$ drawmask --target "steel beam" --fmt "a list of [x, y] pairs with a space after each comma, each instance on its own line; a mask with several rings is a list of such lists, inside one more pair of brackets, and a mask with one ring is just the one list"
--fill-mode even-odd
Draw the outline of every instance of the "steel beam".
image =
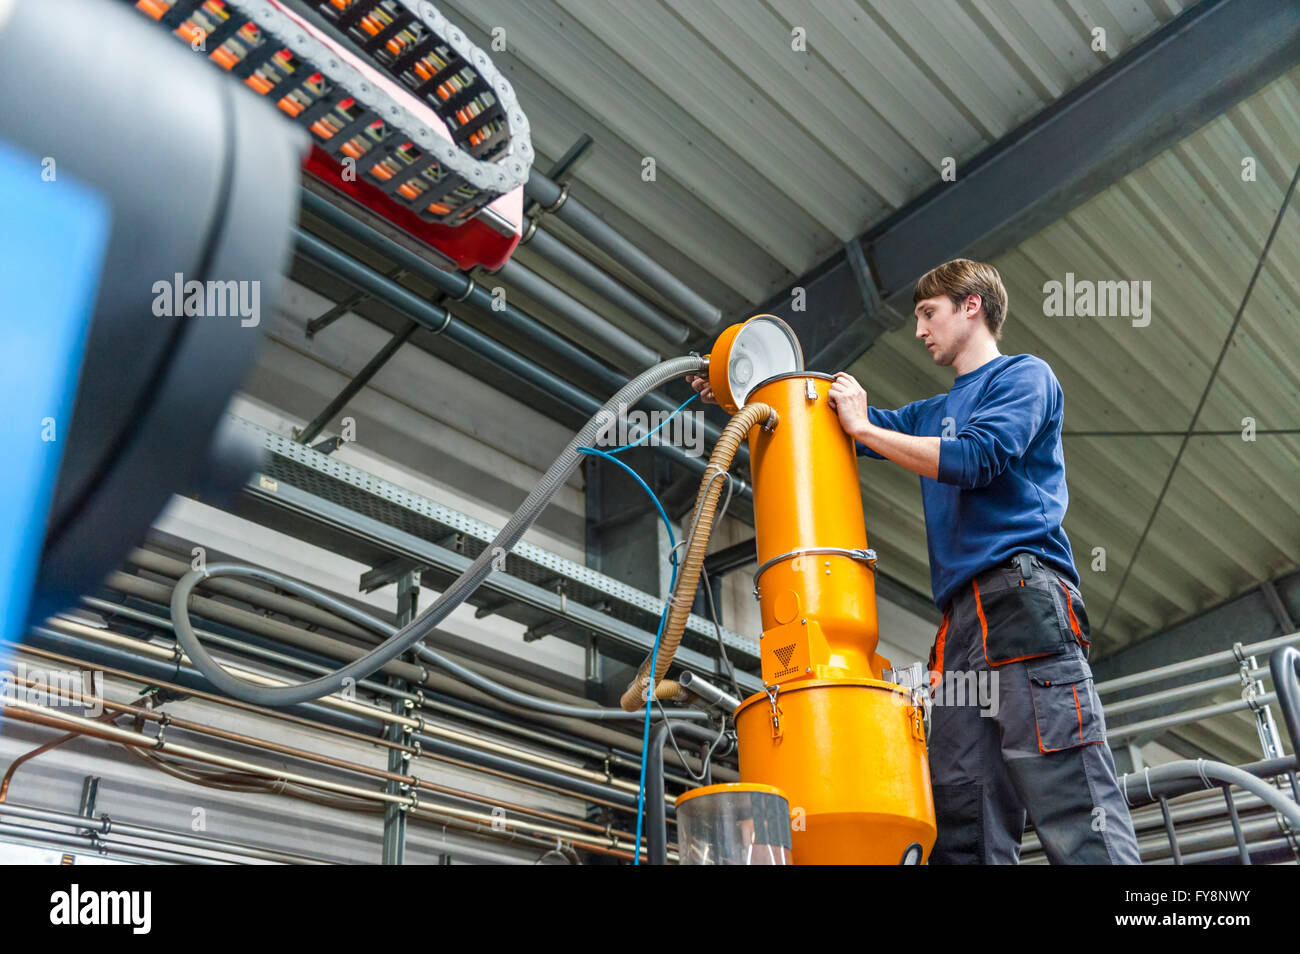
[[[862, 242], [873, 282], [865, 293], [853, 269], [854, 243], [797, 279], [759, 308], [789, 320], [804, 344], [809, 369], [835, 371], [851, 365], [885, 329], [902, 324], [911, 309], [910, 295], [914, 281], [930, 267], [960, 256], [987, 260], [1023, 241], [1251, 95], [1300, 61], [1300, 4], [1275, 0], [1203, 0], [958, 168], [955, 181], [939, 183], [865, 233]], [[793, 311], [792, 290], [806, 289], [805, 309]], [[883, 305], [871, 307], [877, 295]]]

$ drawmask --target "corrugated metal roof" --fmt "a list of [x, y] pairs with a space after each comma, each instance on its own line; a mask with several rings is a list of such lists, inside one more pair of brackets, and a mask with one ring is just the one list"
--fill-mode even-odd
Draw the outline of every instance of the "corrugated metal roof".
[[[584, 201], [729, 311], [761, 300], [936, 181], [945, 157], [967, 160], [1185, 8], [1178, 0], [1006, 4], [965, 0], [813, 3], [808, 0], [657, 0], [632, 4], [598, 0], [459, 0], [439, 6], [487, 50], [497, 29], [507, 48], [491, 55], [513, 84], [529, 117], [542, 170], [585, 132], [597, 143], [574, 177]], [[656, 182], [641, 180], [643, 158], [656, 160]], [[1105, 29], [1106, 52], [1092, 50], [1092, 27]], [[793, 50], [795, 29], [802, 30], [807, 50]]]
[[[1189, 424], [1228, 333], [1300, 156], [1300, 69], [1279, 80], [994, 262], [1003, 275], [1011, 301], [1002, 351], [1035, 353], [1051, 363], [1066, 393], [1066, 431], [1183, 431]], [[1300, 208], [1289, 208], [1197, 424], [1197, 430], [1229, 433], [1191, 439], [1105, 630], [1104, 649], [1144, 636], [1300, 563], [1300, 439], [1295, 435], [1258, 435], [1255, 441], [1242, 440], [1243, 418], [1254, 418], [1258, 429], [1300, 427], [1300, 357], [1296, 350], [1296, 264], [1300, 259]], [[1066, 523], [1097, 632], [1182, 442], [1180, 437], [1072, 437], [1065, 444], [1071, 499]], [[915, 480], [895, 468], [864, 465], [864, 490], [883, 561], [901, 545], [907, 556], [893, 571], [922, 588], [928, 579]], [[853, 368], [880, 406], [893, 406], [947, 389], [953, 373], [934, 367], [909, 326], [882, 337]], [[1044, 314], [1044, 283], [1065, 280], [1068, 271], [1079, 280], [1150, 281], [1152, 313], [1146, 328], [1125, 317], [1049, 317]], [[1242, 181], [1243, 157], [1256, 159], [1257, 181]], [[1106, 549], [1106, 571], [1092, 570], [1094, 547]]]

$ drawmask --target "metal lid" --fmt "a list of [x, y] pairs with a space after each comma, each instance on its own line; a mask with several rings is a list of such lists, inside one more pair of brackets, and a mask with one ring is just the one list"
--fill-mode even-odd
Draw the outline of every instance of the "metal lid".
[[683, 803], [700, 796], [723, 794], [731, 793], [740, 794], [748, 792], [753, 793], [775, 795], [789, 801], [783, 790], [774, 786], [758, 783], [736, 782], [728, 782], [695, 788], [687, 791], [678, 796], [675, 803], [676, 807], [680, 807]]

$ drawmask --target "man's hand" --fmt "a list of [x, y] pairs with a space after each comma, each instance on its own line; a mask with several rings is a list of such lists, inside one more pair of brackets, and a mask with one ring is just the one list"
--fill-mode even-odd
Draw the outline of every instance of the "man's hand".
[[686, 376], [686, 380], [699, 395], [704, 403], [715, 404], [719, 403], [715, 398], [711, 387], [708, 378], [698, 375], [690, 374]]
[[835, 380], [829, 391], [828, 398], [831, 407], [837, 412], [841, 425], [845, 432], [857, 439], [862, 430], [869, 425], [867, 393], [855, 379], [846, 372], [840, 372], [835, 375]]

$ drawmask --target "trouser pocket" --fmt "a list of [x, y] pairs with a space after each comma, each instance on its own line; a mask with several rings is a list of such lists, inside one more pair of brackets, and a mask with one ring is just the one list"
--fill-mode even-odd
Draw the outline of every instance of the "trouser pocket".
[[1040, 752], [1046, 754], [1105, 741], [1104, 726], [1090, 668], [1077, 653], [1069, 653], [1061, 657], [1031, 664], [1026, 669], [1036, 725], [1037, 743]]
[[1063, 592], [1069, 626], [1074, 637], [1082, 648], [1086, 658], [1090, 645], [1090, 629], [1087, 613], [1081, 595], [1074, 589], [1058, 578], [1057, 582]]
[[989, 665], [994, 666], [1061, 653], [1072, 637], [1063, 624], [1063, 615], [1058, 607], [1058, 599], [1051, 590], [1042, 586], [1021, 584], [982, 593], [977, 581], [972, 581], [977, 615], [980, 623], [985, 658]]

